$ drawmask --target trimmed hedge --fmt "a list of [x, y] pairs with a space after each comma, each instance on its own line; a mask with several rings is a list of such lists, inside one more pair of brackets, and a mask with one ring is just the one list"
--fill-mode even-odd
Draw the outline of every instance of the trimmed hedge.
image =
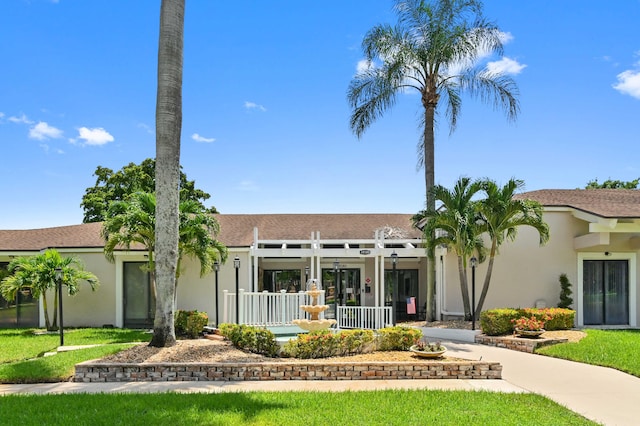
[[421, 329], [397, 326], [396, 326], [394, 327], [387, 327], [378, 330], [377, 349], [381, 351], [407, 350], [421, 339], [422, 335]]
[[179, 310], [175, 313], [174, 327], [175, 325], [175, 332], [179, 335], [186, 336], [190, 338], [197, 338], [208, 323], [208, 316], [206, 312], [200, 312], [196, 310], [189, 311]]
[[481, 312], [480, 318], [480, 322], [483, 333], [487, 335], [500, 335], [509, 334], [514, 331], [513, 320], [523, 317], [534, 317], [545, 322], [545, 331], [560, 330], [573, 328], [574, 325], [575, 311], [569, 309], [559, 308], [545, 308], [541, 309], [535, 308], [521, 308], [517, 309], [505, 308], [500, 309], [494, 309]]
[[345, 330], [335, 333], [329, 330], [316, 331], [305, 334], [299, 334], [297, 338], [292, 339], [285, 343], [282, 349], [281, 355], [285, 357], [292, 357], [304, 359], [311, 359], [362, 353], [373, 349], [374, 335], [373, 330], [366, 330], [356, 329], [354, 330]]
[[275, 335], [269, 330], [253, 326], [224, 323], [219, 326], [220, 333], [226, 338], [235, 346], [241, 349], [271, 357], [276, 357], [279, 352], [279, 346], [276, 341]]

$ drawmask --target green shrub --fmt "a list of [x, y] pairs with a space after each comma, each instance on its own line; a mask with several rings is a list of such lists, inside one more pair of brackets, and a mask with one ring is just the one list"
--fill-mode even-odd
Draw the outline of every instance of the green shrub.
[[544, 327], [547, 331], [569, 329], [574, 326], [575, 311], [569, 309], [559, 308], [523, 308], [519, 309], [503, 308], [483, 311], [480, 316], [480, 322], [483, 333], [487, 335], [502, 335], [512, 333], [514, 329], [514, 321], [522, 317], [530, 318], [532, 317], [545, 323]]
[[304, 359], [324, 358], [334, 356], [362, 353], [372, 349], [375, 338], [373, 331], [369, 330], [364, 330], [357, 329], [353, 330], [345, 330], [335, 333], [328, 330], [315, 331], [307, 334], [299, 334], [297, 338], [289, 340], [283, 347], [281, 352], [282, 356], [293, 357]]
[[484, 334], [493, 336], [507, 334], [513, 332], [513, 325], [512, 320], [516, 320], [523, 315], [519, 310], [507, 308], [500, 309], [495, 309], [482, 311], [480, 315], [480, 322], [481, 328]]
[[271, 357], [277, 356], [279, 352], [279, 346], [276, 341], [275, 336], [270, 330], [253, 326], [224, 323], [219, 326], [220, 333], [236, 347], [248, 351], [265, 355]]
[[190, 338], [197, 338], [204, 328], [208, 323], [208, 316], [206, 312], [200, 312], [196, 310], [189, 311], [177, 310], [175, 316], [174, 324], [175, 326], [175, 330], [178, 335], [186, 336]]
[[556, 330], [564, 330], [574, 328], [575, 311], [563, 308], [545, 308], [541, 309], [531, 308], [526, 308], [521, 310], [528, 316], [534, 316], [538, 319], [545, 320], [545, 324], [544, 328], [549, 331]]
[[334, 356], [338, 353], [339, 341], [335, 334], [328, 330], [322, 330], [318, 331], [313, 331], [306, 334], [299, 334], [297, 338], [291, 339], [283, 346], [282, 351], [283, 356], [307, 359], [324, 358]]
[[569, 308], [573, 302], [573, 298], [571, 296], [572, 292], [571, 287], [572, 285], [569, 280], [566, 274], [562, 273], [559, 277], [560, 287], [561, 285], [560, 297], [560, 301], [557, 306], [560, 308]]
[[377, 349], [382, 351], [407, 350], [413, 345], [419, 341], [422, 336], [422, 332], [420, 329], [407, 327], [396, 326], [394, 327], [387, 327], [378, 330], [377, 343]]

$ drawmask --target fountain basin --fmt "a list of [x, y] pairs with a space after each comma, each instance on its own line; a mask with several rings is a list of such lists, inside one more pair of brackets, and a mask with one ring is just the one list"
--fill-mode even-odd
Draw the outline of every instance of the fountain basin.
[[319, 319], [315, 320], [301, 319], [293, 320], [292, 323], [305, 330], [310, 331], [315, 331], [327, 329], [332, 325], [336, 323], [336, 320], [332, 319]]

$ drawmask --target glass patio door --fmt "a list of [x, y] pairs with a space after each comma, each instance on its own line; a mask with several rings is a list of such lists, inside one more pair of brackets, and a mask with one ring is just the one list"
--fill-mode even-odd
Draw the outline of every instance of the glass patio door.
[[155, 296], [151, 286], [149, 273], [142, 269], [148, 264], [145, 262], [127, 262], [123, 264], [124, 306], [124, 327], [129, 328], [147, 328], [152, 327], [155, 314]]
[[629, 269], [627, 260], [584, 260], [583, 265], [583, 291], [584, 325], [629, 325]]

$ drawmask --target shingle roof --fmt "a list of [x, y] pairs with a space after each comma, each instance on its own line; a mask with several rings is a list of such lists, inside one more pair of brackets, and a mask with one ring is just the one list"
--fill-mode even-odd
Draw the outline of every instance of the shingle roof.
[[[221, 232], [218, 239], [229, 247], [247, 247], [253, 243], [253, 229], [257, 226], [260, 240], [308, 240], [312, 232], [319, 231], [321, 239], [353, 240], [360, 239], [373, 239], [376, 228], [389, 227], [402, 230], [407, 238], [420, 238], [421, 232], [412, 227], [411, 219], [412, 215], [405, 214], [238, 214], [216, 215], [221, 227]], [[28, 230], [0, 230], [0, 251], [34, 251], [50, 248], [100, 248], [105, 245], [100, 235], [101, 223], [90, 223], [78, 225]]]
[[421, 238], [421, 232], [413, 227], [410, 214], [246, 214], [231, 214], [227, 215], [221, 214], [217, 218], [221, 226], [220, 240], [229, 247], [248, 246], [253, 242], [253, 227], [258, 227], [258, 239], [263, 240], [308, 240], [313, 232], [320, 232], [320, 239], [350, 240], [374, 238], [375, 230], [384, 227], [389, 227], [403, 230], [407, 238]]
[[30, 251], [51, 248], [87, 248], [104, 247], [104, 242], [100, 236], [101, 223], [89, 223], [86, 224], [26, 230], [0, 230], [0, 250]]
[[584, 211], [605, 218], [640, 218], [640, 190], [614, 189], [578, 189], [574, 190], [558, 189], [551, 190], [545, 189], [518, 194], [517, 198], [534, 200], [548, 207], [569, 207]]

